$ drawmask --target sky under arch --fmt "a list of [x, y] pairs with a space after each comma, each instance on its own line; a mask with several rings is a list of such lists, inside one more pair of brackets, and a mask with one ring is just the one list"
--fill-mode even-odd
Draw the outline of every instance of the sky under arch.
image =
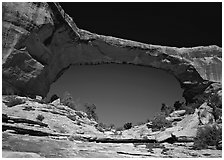
[[114, 123], [117, 126], [121, 126], [126, 122], [132, 122], [134, 125], [138, 122], [146, 121], [148, 118], [152, 118], [155, 114], [159, 112], [161, 107], [161, 103], [165, 103], [171, 106], [177, 100], [184, 101], [182, 95], [183, 91], [174, 76], [162, 70], [149, 67], [144, 67], [131, 65], [115, 64], [102, 64], [104, 65], [84, 66], [72, 66], [52, 85], [48, 96], [55, 94], [62, 96], [65, 91], [70, 92], [75, 100], [82, 104], [88, 102], [96, 105], [97, 109], [96, 110], [99, 117], [99, 121], [108, 124]]

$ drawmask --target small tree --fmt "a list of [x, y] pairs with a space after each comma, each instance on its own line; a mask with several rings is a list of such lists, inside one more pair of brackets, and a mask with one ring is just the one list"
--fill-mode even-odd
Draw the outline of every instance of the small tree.
[[217, 147], [219, 143], [222, 139], [222, 128], [217, 125], [206, 125], [198, 129], [197, 134], [194, 140], [194, 148], [197, 149], [204, 149], [208, 147], [209, 146], [215, 146]]
[[127, 129], [125, 130], [132, 128], [132, 123], [128, 122], [124, 124], [124, 129]]
[[170, 121], [166, 120], [166, 116], [165, 113], [159, 113], [159, 114], [155, 116], [153, 120], [152, 121], [151, 120], [152, 124], [151, 126], [153, 131], [160, 130], [165, 128], [173, 126], [172, 125], [172, 123]]
[[175, 110], [179, 110], [182, 106], [184, 103], [183, 101], [182, 103], [179, 101], [175, 101], [174, 105], [173, 106]]
[[98, 121], [98, 117], [96, 113], [96, 106], [94, 104], [90, 104], [86, 103], [87, 104], [84, 104], [86, 114], [87, 114], [89, 119], [95, 119], [93, 120]]
[[162, 103], [161, 112], [165, 112], [167, 107], [165, 103]]
[[170, 106], [168, 106], [164, 103], [162, 103], [161, 112], [165, 113], [166, 117], [167, 116], [175, 110], [174, 107]]
[[70, 93], [66, 91], [64, 94], [62, 99], [61, 102], [63, 105], [67, 106], [72, 109], [76, 110], [76, 106], [74, 101], [73, 98]]
[[217, 94], [215, 94], [211, 96], [209, 100], [209, 102], [210, 106], [218, 108], [222, 108], [222, 102]]
[[182, 105], [180, 109], [183, 110], [187, 111], [186, 112], [185, 114], [189, 115], [187, 114], [192, 114], [196, 111], [194, 110], [200, 106], [195, 102], [193, 103], [191, 103], [187, 105]]

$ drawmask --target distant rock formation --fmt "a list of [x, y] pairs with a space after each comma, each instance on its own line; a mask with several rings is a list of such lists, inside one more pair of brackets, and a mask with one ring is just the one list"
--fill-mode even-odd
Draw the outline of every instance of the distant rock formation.
[[[184, 91], [183, 95], [188, 103], [192, 102], [194, 97], [201, 94], [212, 84], [216, 83], [220, 86], [217, 92], [221, 90], [221, 86], [222, 76], [221, 72], [222, 60], [222, 52], [220, 47], [216, 46], [212, 46], [188, 48], [184, 48], [168, 47], [155, 45], [145, 44], [128, 40], [121, 39], [108, 36], [98, 35], [78, 28], [72, 19], [64, 11], [58, 3], [43, 3], [37, 2], [33, 3], [11, 2], [2, 2], [3, 16], [2, 26], [3, 30], [3, 37], [2, 41], [3, 49], [2, 67], [3, 87], [3, 94], [13, 94], [34, 96], [39, 95], [45, 97], [49, 91], [50, 85], [54, 82], [68, 69], [70, 65], [90, 65], [107, 63], [128, 64], [139, 65], [149, 67], [158, 68], [166, 71], [176, 77]], [[215, 92], [211, 88], [208, 92]]]

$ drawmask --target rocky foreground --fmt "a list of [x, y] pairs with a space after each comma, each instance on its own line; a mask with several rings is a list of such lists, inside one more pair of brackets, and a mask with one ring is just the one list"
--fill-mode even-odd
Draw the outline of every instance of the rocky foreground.
[[[48, 158], [67, 158], [71, 157], [94, 158], [107, 158], [111, 157], [115, 158], [128, 157], [158, 157], [162, 158], [169, 157], [179, 157], [183, 158], [188, 157], [214, 157], [219, 158], [222, 156], [221, 143], [219, 148], [210, 146], [208, 149], [200, 150], [193, 150], [193, 138], [195, 137], [197, 129], [200, 123], [206, 124], [213, 119], [209, 112], [209, 107], [205, 102], [200, 108], [196, 109], [194, 114], [189, 115], [185, 115], [185, 111], [176, 111], [172, 113], [168, 119], [172, 119], [172, 121], [176, 121], [173, 127], [168, 128], [163, 131], [159, 131], [153, 132], [149, 124], [144, 124], [139, 126], [135, 126], [128, 130], [120, 131], [99, 131], [97, 127], [97, 122], [88, 118], [86, 113], [81, 111], [77, 111], [63, 105], [57, 100], [51, 103], [44, 103], [37, 99], [33, 99], [25, 97], [13, 96], [17, 99], [20, 99], [20, 104], [10, 105], [9, 106], [10, 96], [3, 96], [2, 111], [2, 154], [3, 158], [32, 158], [30, 157], [37, 158], [43, 157]], [[201, 116], [201, 112], [205, 113], [206, 110], [206, 116]]]

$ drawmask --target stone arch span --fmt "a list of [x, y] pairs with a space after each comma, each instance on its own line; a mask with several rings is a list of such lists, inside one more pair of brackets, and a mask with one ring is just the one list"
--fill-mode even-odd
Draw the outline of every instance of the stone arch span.
[[22, 95], [40, 95], [45, 97], [49, 91], [50, 85], [54, 82], [68, 69], [70, 65], [92, 65], [110, 63], [117, 63], [130, 64], [156, 68], [164, 70], [176, 77], [184, 91], [183, 96], [187, 102], [191, 102], [194, 97], [204, 92], [211, 84], [216, 83], [220, 85], [221, 81], [221, 67], [222, 63], [221, 48], [217, 46], [212, 46], [188, 48], [179, 48], [145, 44], [128, 40], [121, 39], [108, 36], [98, 35], [78, 28], [70, 17], [64, 11], [58, 3], [16, 3], [3, 3], [3, 90], [3, 94], [7, 94], [14, 93]]

